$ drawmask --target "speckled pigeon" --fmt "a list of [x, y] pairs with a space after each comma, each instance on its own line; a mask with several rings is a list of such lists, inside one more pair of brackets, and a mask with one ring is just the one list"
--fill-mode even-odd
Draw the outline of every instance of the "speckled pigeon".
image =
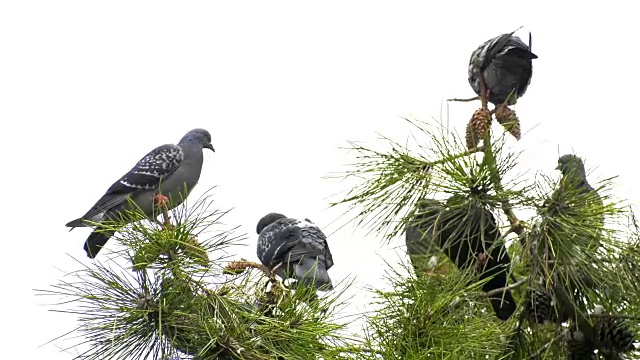
[[[170, 206], [174, 207], [182, 203], [199, 180], [203, 162], [203, 149], [209, 149], [215, 151], [211, 143], [211, 136], [209, 132], [203, 129], [194, 129], [185, 134], [177, 145], [169, 144], [162, 145], [149, 152], [128, 172], [115, 182], [85, 215], [66, 224], [69, 228], [92, 226], [88, 221], [98, 223], [107, 220], [120, 220], [124, 212], [131, 209], [131, 202], [150, 218], [154, 218], [159, 213], [153, 197], [160, 194], [168, 197]], [[90, 234], [85, 243], [84, 248], [89, 258], [94, 258], [113, 234], [113, 231], [106, 231], [99, 226]]]
[[[491, 211], [475, 201], [468, 201], [454, 194], [438, 211], [435, 200], [423, 200], [422, 211], [416, 213], [416, 220], [421, 222], [421, 227], [429, 231], [424, 232], [425, 237], [424, 241], [434, 241], [459, 269], [468, 269], [474, 266], [479, 273], [479, 279], [489, 279], [483, 286], [483, 291], [487, 292], [507, 286], [507, 277], [510, 263], [510, 259], [504, 244], [494, 244], [501, 236], [496, 220]], [[516, 303], [510, 291], [490, 297], [491, 305], [497, 317], [502, 320], [506, 320], [516, 311]]]
[[532, 77], [532, 60], [538, 58], [523, 41], [512, 33], [500, 35], [485, 42], [474, 51], [470, 58], [468, 73], [468, 80], [475, 93], [481, 96], [480, 75], [481, 71], [486, 83], [487, 97], [488, 101], [497, 106], [503, 104], [509, 96], [508, 105], [515, 104], [518, 98], [525, 94]]
[[308, 219], [302, 220], [290, 218], [278, 213], [269, 213], [259, 220], [257, 227], [258, 238], [257, 249], [257, 255], [262, 264], [272, 269], [282, 263], [276, 273], [284, 279], [289, 278], [296, 279], [299, 284], [307, 286], [312, 286], [316, 289], [324, 291], [334, 289], [327, 271], [333, 266], [333, 260], [324, 232]]

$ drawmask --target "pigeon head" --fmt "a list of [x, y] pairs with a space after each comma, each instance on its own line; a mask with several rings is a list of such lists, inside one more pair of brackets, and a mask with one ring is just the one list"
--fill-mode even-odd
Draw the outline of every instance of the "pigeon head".
[[276, 221], [280, 219], [286, 218], [286, 216], [282, 214], [276, 213], [269, 213], [260, 219], [257, 225], [257, 234], [260, 234], [264, 228], [265, 228]]
[[194, 129], [186, 133], [180, 141], [179, 144], [185, 144], [189, 143], [194, 144], [199, 144], [202, 148], [206, 148], [211, 150], [215, 152], [215, 151], [211, 143], [211, 135], [207, 130], [198, 128], [199, 129]]
[[565, 176], [575, 174], [584, 177], [585, 175], [585, 170], [584, 165], [582, 159], [575, 155], [571, 154], [567, 154], [562, 156], [558, 159], [558, 165], [555, 170], [559, 170]]

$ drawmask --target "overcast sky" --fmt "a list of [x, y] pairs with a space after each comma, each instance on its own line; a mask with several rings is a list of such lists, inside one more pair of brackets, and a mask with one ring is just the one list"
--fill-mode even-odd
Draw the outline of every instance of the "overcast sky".
[[211, 131], [216, 154], [206, 152], [203, 172], [193, 198], [215, 185], [216, 206], [221, 209], [235, 208], [224, 220], [250, 235], [246, 247], [238, 248], [238, 256], [255, 260], [255, 226], [260, 217], [273, 210], [294, 217], [308, 217], [326, 230], [336, 265], [329, 272], [335, 281], [357, 274], [359, 286], [379, 284], [384, 269], [381, 256], [394, 261], [395, 252], [362, 229], [346, 227], [337, 232], [332, 222], [345, 208], [327, 210], [330, 195], [345, 190], [346, 185], [321, 177], [343, 168], [350, 158], [339, 148], [349, 140], [373, 140], [377, 131], [400, 141], [409, 134], [402, 117], [426, 120], [448, 116], [451, 126], [462, 131], [476, 104], [450, 104], [447, 114], [445, 98], [473, 96], [466, 77], [469, 55], [482, 41], [524, 25], [517, 35], [533, 33], [534, 71], [530, 87], [517, 106], [524, 134], [522, 141], [508, 140], [512, 150], [523, 151], [518, 170], [553, 172], [559, 153], [573, 152], [585, 158], [594, 180], [619, 174], [617, 196], [637, 202], [640, 188], [633, 188], [637, 170], [639, 71], [637, 12], [630, 1], [582, 2], [324, 1], [320, 2], [286, 1], [181, 2], [153, 1], [19, 1], [0, 3], [0, 134], [4, 165], [0, 175], [3, 203], [2, 307], [3, 311], [3, 359], [70, 359], [73, 353], [60, 353], [61, 341], [39, 346], [75, 327], [74, 316], [48, 312], [47, 299], [36, 297], [33, 288], [44, 289], [57, 282], [63, 273], [79, 268], [70, 256], [89, 262], [82, 248], [89, 229], [68, 230], [63, 224], [83, 214], [109, 186], [149, 150], [164, 143], [176, 143], [186, 131], [200, 126]]

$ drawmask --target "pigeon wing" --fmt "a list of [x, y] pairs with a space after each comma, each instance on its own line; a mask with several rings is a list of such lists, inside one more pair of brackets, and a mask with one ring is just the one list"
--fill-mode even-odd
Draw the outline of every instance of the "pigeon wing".
[[88, 220], [99, 221], [103, 214], [110, 209], [123, 203], [129, 197], [140, 191], [153, 189], [157, 188], [163, 179], [177, 170], [182, 163], [185, 155], [179, 146], [171, 144], [166, 144], [158, 147], [148, 153], [128, 172], [117, 181], [111, 185], [107, 191], [83, 217], [70, 222], [66, 226], [70, 227], [85, 226], [83, 220], [88, 219]]
[[283, 261], [289, 250], [297, 245], [302, 237], [302, 230], [297, 226], [299, 222], [293, 219], [285, 218], [276, 221], [263, 229], [258, 238], [257, 255], [261, 262], [265, 265], [270, 267], [274, 266]]

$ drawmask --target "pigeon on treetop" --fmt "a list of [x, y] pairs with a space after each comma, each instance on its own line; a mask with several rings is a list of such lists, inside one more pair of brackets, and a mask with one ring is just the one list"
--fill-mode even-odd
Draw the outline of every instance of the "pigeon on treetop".
[[532, 60], [538, 58], [524, 42], [518, 37], [512, 34], [516, 31], [500, 35], [485, 42], [472, 52], [469, 63], [468, 80], [475, 93], [481, 97], [480, 73], [486, 82], [487, 100], [496, 106], [503, 104], [508, 99], [507, 105], [512, 105], [516, 103], [517, 99], [524, 95], [531, 80], [532, 74]]
[[[594, 205], [600, 208], [604, 206], [601, 198], [597, 192], [588, 182], [586, 177], [586, 173], [583, 161], [580, 157], [572, 154], [566, 154], [559, 157], [556, 169], [562, 173], [560, 184], [556, 192], [562, 192], [566, 193], [574, 190], [579, 194], [584, 196], [585, 203]], [[596, 223], [601, 229], [604, 225], [604, 215], [601, 214], [594, 217]]]
[[588, 183], [586, 176], [586, 172], [583, 161], [581, 158], [573, 154], [566, 154], [559, 157], [557, 166], [555, 169], [560, 171], [563, 176], [563, 181], [571, 181], [575, 183], [576, 188], [581, 190], [582, 194], [596, 190]]
[[[128, 172], [110, 186], [104, 195], [97, 201], [85, 215], [66, 224], [68, 228], [85, 227], [108, 220], [120, 220], [126, 211], [131, 210], [131, 203], [148, 217], [153, 219], [158, 213], [157, 207], [161, 201], [171, 208], [182, 203], [199, 180], [203, 162], [203, 149], [209, 149], [215, 151], [211, 143], [211, 136], [209, 132], [203, 129], [195, 129], [186, 133], [177, 145], [169, 144], [162, 145], [149, 152]], [[109, 239], [115, 231], [107, 231], [98, 226], [87, 239], [84, 248], [89, 258], [94, 258]]]
[[278, 213], [268, 213], [258, 222], [256, 231], [259, 235], [257, 245], [257, 255], [262, 264], [272, 269], [279, 265], [276, 273], [283, 279], [291, 278], [296, 279], [299, 284], [306, 286], [313, 286], [315, 289], [325, 291], [333, 289], [332, 283], [327, 271], [333, 266], [333, 259], [324, 233], [314, 223], [307, 219], [301, 220], [290, 218]]
[[[479, 204], [462, 200], [466, 205], [460, 205], [458, 196], [454, 195], [437, 211], [436, 200], [423, 200], [426, 211], [416, 213], [415, 221], [420, 221], [423, 229], [424, 242], [435, 242], [449, 258], [459, 269], [464, 270], [475, 267], [481, 280], [490, 278], [481, 288], [485, 292], [506, 287], [510, 262], [510, 258], [503, 243], [495, 244], [501, 237], [496, 220], [491, 211]], [[516, 311], [516, 302], [510, 290], [490, 297], [490, 303], [497, 317], [502, 320], [507, 320]]]

